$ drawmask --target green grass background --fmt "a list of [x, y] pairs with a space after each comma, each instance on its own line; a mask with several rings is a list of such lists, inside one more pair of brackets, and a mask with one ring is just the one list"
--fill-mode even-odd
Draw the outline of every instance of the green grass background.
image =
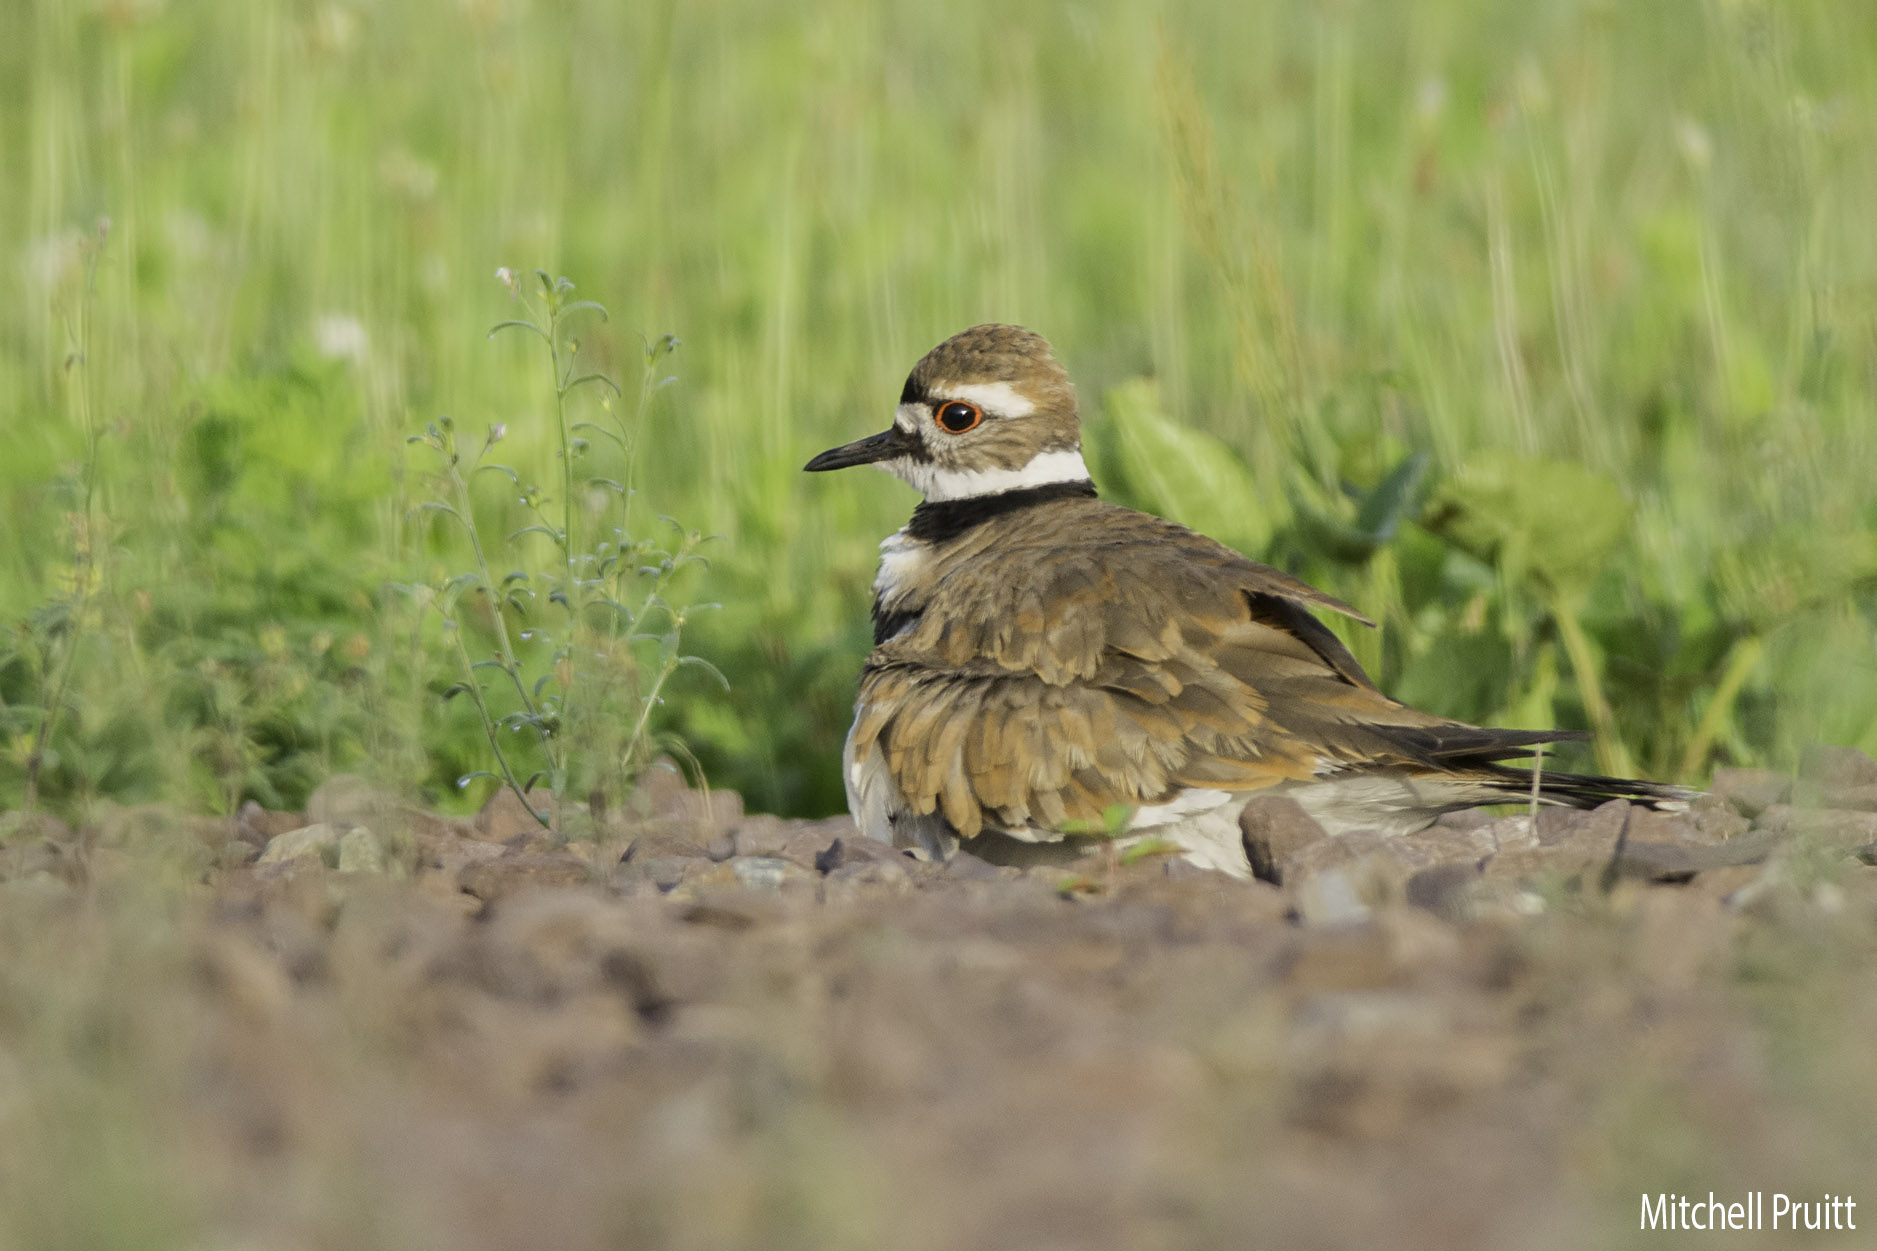
[[[861, 656], [875, 546], [914, 501], [881, 475], [802, 476], [811, 453], [883, 427], [906, 370], [934, 342], [978, 320], [1017, 320], [1049, 335], [1076, 378], [1106, 493], [1189, 520], [1364, 607], [1383, 627], [1351, 639], [1388, 690], [1442, 712], [1492, 722], [1596, 727], [1601, 741], [1568, 761], [1699, 782], [1719, 763], [1789, 765], [1813, 741], [1877, 747], [1877, 52], [1877, 7], [1823, 1], [1035, 4], [203, 0], [14, 0], [0, 8], [0, 690], [0, 807], [18, 802], [34, 729], [51, 703], [47, 639], [77, 644], [42, 789], [53, 805], [162, 799], [214, 810], [250, 797], [290, 808], [331, 770], [366, 771], [451, 803], [456, 775], [486, 763], [467, 701], [441, 702], [448, 655], [396, 587], [467, 567], [444, 531], [405, 520], [430, 489], [404, 438], [446, 412], [468, 430], [507, 421], [509, 460], [535, 480], [554, 479], [549, 402], [520, 345], [484, 337], [511, 310], [496, 267], [566, 273], [614, 316], [581, 350], [632, 382], [638, 332], [681, 336], [672, 386], [644, 416], [639, 508], [723, 536], [688, 598], [722, 603], [688, 639], [732, 684], [673, 684], [662, 723], [756, 808], [820, 814], [842, 806], [836, 764]], [[513, 505], [492, 488], [478, 499], [499, 529]], [[1423, 452], [1426, 474], [1389, 474]]]

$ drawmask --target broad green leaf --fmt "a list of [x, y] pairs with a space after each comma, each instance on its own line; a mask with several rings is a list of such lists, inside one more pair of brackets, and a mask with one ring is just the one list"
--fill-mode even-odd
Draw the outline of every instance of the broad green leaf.
[[1406, 457], [1364, 498], [1355, 526], [1381, 544], [1392, 539], [1400, 522], [1411, 508], [1418, 493], [1430, 459], [1426, 451], [1418, 451]]
[[1136, 378], [1109, 391], [1104, 408], [1113, 436], [1112, 470], [1120, 475], [1127, 495], [1144, 509], [1163, 515], [1251, 555], [1260, 554], [1268, 547], [1275, 529], [1271, 511], [1259, 497], [1253, 477], [1236, 450], [1216, 436], [1176, 423], [1162, 412], [1156, 385], [1149, 380]]
[[1561, 591], [1586, 588], [1628, 528], [1632, 508], [1611, 478], [1573, 462], [1519, 457], [1503, 450], [1476, 453], [1437, 490], [1426, 517], [1426, 526], [1469, 554], [1494, 563], [1515, 576], [1527, 570]]

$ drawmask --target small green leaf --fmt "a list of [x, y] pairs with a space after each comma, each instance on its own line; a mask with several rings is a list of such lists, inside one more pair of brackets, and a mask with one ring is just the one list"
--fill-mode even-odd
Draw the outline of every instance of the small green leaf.
[[1142, 860], [1157, 856], [1175, 855], [1183, 851], [1182, 845], [1167, 839], [1151, 837], [1143, 839], [1124, 850], [1119, 857], [1121, 865], [1132, 865]]
[[566, 392], [570, 392], [582, 386], [593, 383], [602, 384], [616, 395], [622, 395], [620, 388], [612, 379], [603, 373], [591, 372], [569, 381], [563, 389]]
[[572, 430], [595, 433], [608, 439], [623, 450], [627, 446], [625, 441], [619, 433], [595, 422], [587, 421], [578, 421], [572, 426]]
[[[571, 304], [561, 304], [561, 322], [577, 312], [589, 312], [589, 314], [599, 314], [600, 321], [611, 321], [603, 305], [596, 301], [572, 301]], [[566, 289], [574, 290], [574, 284], [568, 283]]]
[[731, 684], [728, 678], [723, 673], [707, 660], [696, 656], [679, 656], [676, 663], [681, 667], [699, 667], [710, 673], [726, 692], [731, 689]]
[[528, 331], [545, 342], [549, 341], [548, 336], [541, 328], [531, 321], [510, 319], [497, 323], [490, 328], [487, 337], [492, 338], [503, 330], [516, 329]]

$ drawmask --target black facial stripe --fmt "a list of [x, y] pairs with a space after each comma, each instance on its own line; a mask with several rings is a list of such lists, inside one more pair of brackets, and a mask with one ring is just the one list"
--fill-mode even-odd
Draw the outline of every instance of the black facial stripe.
[[923, 402], [925, 396], [917, 385], [913, 376], [909, 375], [905, 383], [899, 400], [899, 404], [914, 404]]
[[956, 537], [993, 518], [1012, 511], [1059, 499], [1080, 497], [1093, 498], [1098, 494], [1092, 481], [1085, 480], [1053, 483], [963, 499], [922, 503], [916, 507], [906, 532], [911, 538], [931, 542], [942, 542]]

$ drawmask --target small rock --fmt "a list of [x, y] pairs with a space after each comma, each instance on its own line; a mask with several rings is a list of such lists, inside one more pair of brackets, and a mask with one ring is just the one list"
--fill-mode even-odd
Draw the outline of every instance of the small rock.
[[[510, 787], [502, 786], [492, 793], [475, 818], [472, 827], [475, 837], [488, 841], [499, 843], [543, 829], [541, 823]], [[546, 795], [533, 796], [532, 802], [543, 806], [549, 801]]]
[[389, 864], [383, 845], [370, 828], [358, 826], [346, 832], [338, 841], [336, 866], [340, 872], [382, 874], [388, 872]]
[[269, 811], [252, 799], [242, 805], [236, 816], [235, 832], [238, 839], [263, 849], [274, 837], [309, 824], [309, 819], [301, 813]]
[[758, 814], [744, 820], [732, 833], [736, 855], [741, 856], [773, 857], [787, 860], [804, 869], [815, 869], [817, 859], [838, 838], [854, 838], [855, 830], [850, 818], [843, 817], [811, 822], [789, 821], [767, 814]]
[[17, 840], [0, 851], [0, 879], [23, 880], [44, 873], [62, 876], [66, 858], [59, 844], [47, 839], [34, 839], [30, 841]]
[[688, 871], [695, 865], [709, 863], [708, 859], [673, 855], [650, 857], [643, 864], [644, 876], [664, 891], [669, 891], [683, 881]]
[[1538, 830], [1540, 846], [1596, 848], [1607, 854], [1614, 846], [1626, 823], [1633, 820], [1635, 808], [1623, 799], [1612, 799], [1591, 810], [1563, 809], [1546, 809], [1540, 811]]
[[1703, 837], [1704, 841], [1713, 842], [1726, 841], [1746, 833], [1752, 822], [1739, 811], [1736, 805], [1729, 799], [1711, 794], [1700, 796], [1691, 804], [1688, 816]]
[[907, 854], [885, 842], [850, 832], [836, 838], [818, 858], [817, 867], [825, 860], [827, 866], [822, 872], [831, 872], [839, 868], [864, 863], [890, 863], [905, 871], [911, 862]]
[[946, 860], [944, 867], [945, 875], [953, 878], [972, 881], [982, 881], [997, 880], [1002, 876], [998, 867], [968, 852], [959, 850]]
[[1820, 806], [1836, 809], [1877, 812], [1877, 785], [1852, 786], [1823, 788], [1819, 795]]
[[1694, 846], [1711, 845], [1721, 840], [1703, 828], [1692, 810], [1661, 812], [1633, 804], [1629, 819], [1629, 836], [1632, 840]]
[[768, 814], [758, 814], [737, 825], [730, 833], [735, 846], [735, 855], [747, 857], [773, 857], [779, 855], [791, 832], [786, 822], [781, 818]]
[[711, 840], [705, 849], [709, 860], [720, 863], [728, 860], [736, 856], [736, 846], [734, 838], [728, 835], [719, 835]]
[[1179, 855], [1172, 855], [1162, 858], [1162, 875], [1169, 880], [1183, 882], [1216, 881], [1235, 881], [1242, 880], [1220, 870], [1195, 864]]
[[1802, 756], [1799, 772], [1800, 778], [1831, 788], [1877, 786], [1877, 762], [1860, 750], [1846, 746], [1818, 745], [1807, 749]]
[[518, 855], [554, 851], [562, 848], [561, 837], [556, 831], [535, 822], [531, 828], [526, 828], [500, 841], [500, 845], [507, 854]]
[[343, 832], [333, 824], [321, 822], [283, 833], [271, 839], [259, 857], [259, 864], [281, 863], [307, 857], [316, 858], [329, 867], [336, 865], [338, 846]]
[[1762, 865], [1737, 865], [1719, 867], [1700, 873], [1687, 889], [1719, 901], [1726, 906], [1736, 906], [1736, 900], [1743, 898], [1742, 892], [1757, 883], [1765, 870]]
[[1687, 881], [1703, 870], [1731, 866], [1758, 864], [1766, 860], [1783, 840], [1783, 835], [1762, 830], [1718, 845], [1694, 845], [1627, 840], [1616, 860], [1618, 874], [1659, 882]]
[[1877, 840], [1877, 813], [1857, 811], [1792, 807], [1788, 805], [1775, 805], [1761, 814], [1755, 825], [1755, 830], [1803, 835], [1837, 847], [1854, 848]]
[[464, 892], [488, 902], [526, 887], [554, 887], [588, 884], [594, 879], [592, 867], [579, 857], [561, 852], [557, 853], [506, 856], [469, 865], [458, 874], [458, 884]]
[[1535, 831], [1539, 845], [1546, 846], [1568, 841], [1576, 837], [1581, 829], [1589, 825], [1600, 824], [1608, 818], [1599, 818], [1600, 811], [1605, 808], [1627, 809], [1626, 801], [1612, 800], [1596, 809], [1583, 809], [1565, 806], [1541, 806], [1537, 813]]
[[838, 865], [828, 873], [828, 879], [861, 883], [910, 882], [911, 874], [907, 861], [900, 859], [880, 860], [854, 860]]
[[1786, 773], [1762, 769], [1726, 768], [1715, 771], [1709, 794], [1728, 801], [1745, 816], [1753, 818], [1772, 805], [1789, 802], [1792, 788], [1792, 777]]
[[225, 868], [234, 868], [256, 861], [262, 849], [250, 842], [238, 839], [231, 839], [224, 843], [220, 859], [221, 866]]
[[705, 849], [687, 839], [669, 834], [647, 833], [635, 838], [628, 846], [621, 858], [621, 864], [656, 858], [719, 859], [716, 857], [708, 857]]
[[1293, 799], [1283, 796], [1259, 796], [1248, 802], [1239, 817], [1241, 836], [1255, 878], [1281, 886], [1284, 864], [1303, 849], [1328, 837], [1326, 831]]
[[1418, 871], [1409, 877], [1405, 885], [1405, 898], [1410, 905], [1422, 908], [1450, 921], [1464, 920], [1468, 911], [1464, 900], [1469, 889], [1482, 879], [1482, 870], [1478, 864], [1454, 861], [1435, 865]]
[[1463, 831], [1477, 829], [1489, 824], [1494, 818], [1482, 808], [1473, 807], [1460, 809], [1444, 813], [1436, 819], [1432, 828], [1436, 827]]
[[912, 889], [911, 871], [904, 862], [886, 861], [854, 861], [838, 866], [828, 873], [822, 884], [822, 901], [831, 905], [850, 905], [869, 895], [904, 893]]
[[825, 850], [816, 855], [813, 867], [818, 871], [826, 874], [840, 866], [844, 849], [844, 841], [837, 837]]
[[623, 807], [621, 817], [631, 825], [686, 839], [703, 846], [719, 835], [732, 832], [745, 819], [743, 799], [737, 791], [714, 788], [707, 791], [690, 788], [673, 762], [661, 759], [640, 778], [639, 787]]
[[1314, 872], [1296, 884], [1291, 892], [1298, 915], [1307, 925], [1320, 926], [1354, 925], [1369, 919], [1372, 910], [1363, 899], [1350, 873], [1340, 867]]
[[[1309, 927], [1297, 934], [1296, 954], [1285, 974], [1286, 983], [1299, 993], [1384, 988], [1400, 981], [1402, 972], [1392, 950], [1391, 937], [1380, 924], [1339, 924]], [[1407, 912], [1402, 915], [1420, 916], [1432, 927], [1441, 924], [1424, 913]], [[1368, 920], [1367, 910], [1354, 920]]]
[[[1421, 850], [1418, 844], [1410, 838], [1389, 837], [1373, 831], [1358, 831], [1323, 838], [1301, 848], [1279, 863], [1278, 870], [1287, 885], [1317, 872], [1372, 859], [1379, 863], [1391, 864], [1393, 874], [1403, 881], [1412, 872], [1436, 862], [1435, 857]], [[1477, 831], [1455, 833], [1468, 840], [1478, 837]]]
[[69, 845], [73, 839], [73, 832], [65, 822], [50, 813], [9, 811], [0, 814], [0, 846], [31, 841], [43, 841], [58, 845]]
[[[1540, 825], [1536, 829], [1530, 812], [1494, 818], [1474, 832], [1486, 840], [1495, 854], [1540, 846]], [[1560, 830], [1573, 828], [1573, 823], [1568, 817], [1560, 822]], [[1539, 816], [1541, 823], [1550, 809], [1541, 807]]]
[[1495, 827], [1489, 822], [1468, 828], [1434, 825], [1399, 839], [1398, 854], [1421, 864], [1435, 864], [1453, 862], [1475, 865], [1497, 850], [1494, 840]]
[[1536, 844], [1512, 845], [1491, 856], [1483, 865], [1487, 878], [1524, 882], [1547, 874], [1569, 880], [1599, 873], [1608, 862], [1626, 822], [1633, 816], [1633, 807], [1624, 800], [1611, 800], [1593, 810], [1540, 810]]
[[793, 831], [776, 854], [781, 858], [806, 869], [817, 869], [828, 848], [839, 838], [820, 826], [810, 826]]
[[385, 825], [401, 806], [398, 796], [388, 788], [354, 774], [337, 774], [325, 780], [307, 799], [306, 821], [311, 824], [350, 825]]
[[784, 882], [792, 876], [801, 877], [802, 871], [800, 867], [780, 858], [768, 857], [748, 857], [733, 861], [733, 870], [737, 879], [747, 890], [780, 890]]

